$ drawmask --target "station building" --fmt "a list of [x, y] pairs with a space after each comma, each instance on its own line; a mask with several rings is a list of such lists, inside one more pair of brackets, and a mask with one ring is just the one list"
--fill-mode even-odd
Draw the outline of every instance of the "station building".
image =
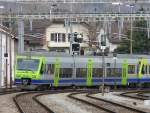
[[10, 81], [14, 79], [14, 74], [13, 71], [14, 73], [13, 69], [14, 69], [15, 56], [17, 48], [16, 40], [13, 34], [11, 34], [9, 29], [1, 25], [0, 26], [0, 87], [3, 87], [8, 86], [9, 88]]

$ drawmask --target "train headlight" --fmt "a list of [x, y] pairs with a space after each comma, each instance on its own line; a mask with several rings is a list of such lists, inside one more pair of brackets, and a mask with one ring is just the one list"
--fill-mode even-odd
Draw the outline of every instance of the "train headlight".
[[28, 79], [22, 79], [22, 84], [24, 85], [28, 85], [29, 81]]

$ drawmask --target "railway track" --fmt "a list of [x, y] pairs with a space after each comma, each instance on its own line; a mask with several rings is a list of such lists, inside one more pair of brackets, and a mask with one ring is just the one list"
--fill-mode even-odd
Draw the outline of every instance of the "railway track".
[[131, 98], [133, 98], [139, 100], [148, 100], [150, 97], [149, 96], [145, 96], [142, 94], [146, 93], [150, 92], [150, 91], [145, 91], [143, 90], [139, 91], [141, 90], [137, 91], [132, 91], [121, 93], [120, 96]]
[[20, 112], [21, 113], [55, 113], [47, 107], [41, 103], [39, 102], [41, 101], [36, 100], [36, 99], [35, 97], [40, 94], [50, 94], [47, 92], [42, 92], [44, 93], [40, 92], [25, 92], [27, 93], [22, 93], [15, 96], [13, 99]]
[[0, 90], [0, 95], [11, 94], [13, 93], [24, 92], [19, 89], [15, 88], [9, 89], [4, 89], [6, 88]]
[[23, 93], [16, 95], [13, 99], [20, 112], [21, 113], [54, 113], [51, 109], [39, 101], [37, 98], [39, 96], [51, 94], [64, 93], [68, 92], [72, 92], [74, 90], [70, 89], [66, 89], [68, 90], [59, 90], [43, 91], [32, 91]]
[[81, 93], [73, 93], [69, 95], [70, 98], [80, 101], [86, 104], [90, 105], [99, 109], [101, 109], [107, 112], [108, 113], [121, 113], [119, 112], [124, 113], [146, 113], [146, 112], [132, 108], [125, 106], [109, 101], [102, 99], [98, 99], [100, 98], [93, 97], [89, 94], [87, 92], [83, 92]]
[[[69, 94], [68, 97], [70, 98], [79, 101], [83, 103], [94, 107], [98, 109], [103, 111], [103, 113], [120, 113], [121, 110], [121, 113], [148, 113], [141, 110], [139, 110], [126, 106], [122, 105], [118, 103], [95, 97], [92, 96], [92, 94], [99, 93], [98, 90], [71, 90], [73, 89], [67, 90], [59, 90], [43, 91], [39, 91], [21, 92], [20, 90], [12, 89], [10, 90], [5, 90], [4, 92], [0, 91], [0, 95], [10, 94], [13, 93], [17, 93], [17, 94], [13, 99], [16, 105], [20, 112], [21, 113], [54, 113], [52, 110], [45, 105], [40, 102], [37, 98], [39, 96], [50, 94], [65, 93], [69, 92], [72, 94]], [[131, 92], [126, 92], [121, 94], [121, 96], [126, 96], [130, 98], [134, 98], [142, 100], [145, 100], [146, 96], [142, 97], [142, 93], [140, 90], [140, 93], [137, 93], [137, 91], [129, 91]], [[74, 92], [76, 93], [72, 93], [70, 92]]]
[[[141, 97], [143, 97], [147, 99], [150, 99], [150, 95], [145, 95], [147, 93], [143, 94], [145, 93], [138, 93], [137, 95]], [[148, 92], [149, 94], [150, 94], [150, 92]]]

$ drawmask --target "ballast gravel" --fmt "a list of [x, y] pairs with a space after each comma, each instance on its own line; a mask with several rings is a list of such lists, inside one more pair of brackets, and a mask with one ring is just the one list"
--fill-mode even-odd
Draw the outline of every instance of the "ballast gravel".
[[125, 105], [129, 107], [134, 107], [132, 108], [140, 109], [148, 113], [150, 113], [150, 106], [148, 106], [144, 105], [144, 101], [143, 100], [131, 99], [132, 98], [118, 96], [119, 93], [120, 95], [120, 92], [112, 92], [108, 93], [105, 93], [105, 94], [103, 97], [101, 93], [99, 93], [91, 95], [91, 96], [104, 99], [115, 102]]
[[0, 113], [20, 113], [17, 108], [13, 100], [13, 96], [14, 98], [16, 94], [14, 93], [12, 94], [0, 95]]
[[68, 98], [67, 95], [71, 94], [69, 93], [61, 93], [59, 94], [54, 94], [46, 95], [38, 97], [39, 101], [40, 101], [45, 105], [49, 107], [50, 109], [56, 113], [106, 113], [106, 111], [101, 110], [88, 105], [72, 99]]

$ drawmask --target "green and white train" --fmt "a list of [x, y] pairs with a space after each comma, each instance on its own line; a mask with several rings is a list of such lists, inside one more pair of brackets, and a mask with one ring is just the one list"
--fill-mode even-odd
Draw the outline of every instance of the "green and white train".
[[102, 63], [102, 56], [75, 56], [50, 53], [36, 53], [32, 52], [32, 54], [28, 55], [26, 54], [17, 56], [16, 58], [15, 73], [15, 83], [18, 85], [24, 85], [28, 86], [33, 85], [47, 85], [56, 87], [61, 86], [73, 86], [71, 85], [80, 86], [92, 86], [101, 85], [102, 83], [103, 77], [104, 75], [104, 83], [108, 85], [135, 85], [140, 83], [143, 84], [150, 84], [150, 56], [148, 55], [117, 55], [117, 59], [114, 60], [112, 55], [105, 56], [105, 68], [103, 68]]

